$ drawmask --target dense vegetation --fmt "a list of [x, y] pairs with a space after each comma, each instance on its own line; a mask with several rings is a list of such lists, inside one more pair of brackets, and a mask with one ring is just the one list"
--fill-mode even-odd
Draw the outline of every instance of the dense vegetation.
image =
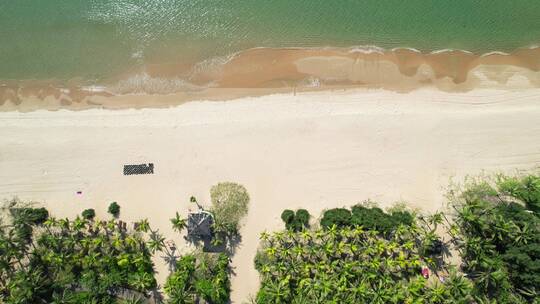
[[0, 303], [112, 303], [118, 298], [145, 294], [156, 287], [151, 254], [141, 232], [127, 230], [125, 223], [114, 220], [106, 221], [93, 221], [78, 217], [73, 220], [52, 218], [44, 208], [34, 208], [23, 206], [17, 201], [11, 201], [5, 209], [4, 218], [0, 231]]
[[286, 209], [281, 213], [281, 218], [285, 224], [286, 229], [298, 232], [304, 229], [309, 228], [309, 223], [310, 215], [308, 211], [304, 209], [300, 209], [295, 212], [292, 210]]
[[229, 258], [224, 252], [218, 255], [200, 253], [197, 255], [184, 255], [176, 264], [176, 270], [168, 277], [164, 287], [165, 292], [168, 297], [170, 303], [180, 304], [187, 303], [197, 303], [203, 300], [208, 303], [219, 304], [223, 304], [228, 303], [230, 292], [230, 279]]
[[391, 210], [390, 214], [386, 213], [380, 208], [373, 206], [372, 207], [369, 202], [365, 204], [359, 204], [352, 207], [350, 211], [344, 208], [336, 208], [325, 211], [321, 220], [321, 227], [328, 228], [334, 226], [334, 225], [339, 228], [360, 226], [367, 230], [375, 230], [387, 235], [394, 230], [400, 225], [410, 226], [413, 221], [413, 215], [409, 212], [403, 209]]
[[[15, 199], [6, 205], [1, 214], [0, 237], [0, 303], [103, 303], [144, 303], [151, 297], [155, 303], [162, 301], [154, 274], [152, 258], [161, 257], [168, 263], [170, 272], [163, 290], [167, 296], [165, 303], [208, 303], [212, 304], [229, 303], [230, 281], [229, 253], [204, 253], [197, 247], [191, 255], [179, 256], [176, 252], [176, 245], [151, 227], [147, 219], [134, 223], [133, 229], [128, 229], [127, 224], [118, 219], [121, 207], [115, 202], [110, 204], [107, 211], [114, 217], [108, 221], [94, 220], [96, 214], [94, 209], [87, 209], [74, 219], [58, 219], [51, 217], [45, 208], [34, 208]], [[212, 212], [215, 218], [215, 235], [222, 241], [228, 241], [239, 236], [240, 221], [247, 212], [249, 197], [244, 187], [233, 183], [221, 183], [212, 188]], [[174, 230], [180, 233], [187, 225], [187, 220], [177, 213], [170, 221]], [[197, 203], [192, 196], [191, 201]]]
[[[522, 177], [499, 176], [495, 179], [477, 179], [449, 192], [451, 212], [424, 216], [401, 207], [392, 208], [385, 212], [371, 203], [358, 204], [349, 209], [341, 208], [326, 210], [318, 223], [309, 224], [310, 216], [306, 209], [286, 210], [281, 215], [287, 230], [261, 235], [261, 247], [256, 255], [255, 266], [261, 276], [261, 287], [253, 301], [262, 303], [540, 303], [540, 176], [529, 175]], [[74, 219], [56, 219], [44, 208], [35, 208], [14, 199], [3, 208], [0, 226], [0, 303], [140, 303], [151, 294], [158, 294], [151, 257], [163, 257], [169, 264], [170, 273], [163, 288], [167, 303], [228, 303], [231, 288], [229, 260], [233, 250], [216, 254], [205, 253], [198, 247], [191, 253], [180, 257], [176, 252], [176, 246], [167, 242], [159, 232], [151, 229], [147, 220], [140, 220], [130, 229], [118, 218], [120, 206], [113, 202], [108, 211], [116, 218], [106, 221], [95, 220], [95, 210], [87, 209]], [[211, 188], [214, 239], [228, 244], [239, 237], [240, 223], [248, 210], [249, 196], [243, 186], [232, 183], [221, 183]], [[445, 257], [451, 244], [461, 257], [461, 265], [447, 265]], [[181, 233], [188, 222], [177, 212], [171, 220], [172, 228]], [[435, 275], [426, 280], [420, 272], [426, 265]], [[444, 243], [439, 235], [446, 227], [452, 243]]]
[[[264, 233], [261, 237], [261, 247], [256, 256], [255, 265], [261, 276], [261, 287], [255, 299], [256, 303], [540, 303], [539, 289], [540, 283], [540, 176], [529, 175], [522, 177], [499, 176], [493, 184], [489, 178], [476, 180], [450, 192], [451, 218], [440, 212], [427, 217], [396, 207], [386, 212], [370, 203], [355, 205], [351, 209], [341, 208], [326, 210], [321, 217], [319, 229], [288, 229], [284, 232]], [[439, 235], [441, 228], [445, 228], [462, 259], [461, 265], [447, 265], [444, 256], [450, 253], [448, 244], [443, 243]], [[420, 275], [420, 265], [427, 265], [436, 275], [433, 280], [427, 280]], [[294, 211], [286, 210], [281, 215], [286, 224], [294, 221]]]
[[[210, 190], [212, 205], [210, 210], [213, 216], [212, 237], [211, 243], [218, 245], [224, 245], [225, 252], [217, 253], [205, 253], [199, 248], [193, 253], [180, 257], [174, 265], [172, 273], [168, 277], [164, 286], [164, 290], [170, 304], [198, 303], [224, 304], [229, 302], [230, 294], [230, 276], [229, 255], [233, 253], [239, 237], [240, 223], [242, 219], [248, 212], [249, 196], [246, 189], [241, 185], [229, 182], [224, 182], [213, 186]], [[186, 222], [177, 212], [175, 218], [170, 219], [175, 230], [180, 231], [186, 227]], [[190, 202], [199, 205], [196, 198], [192, 196]]]
[[458, 191], [452, 194], [452, 204], [455, 210], [455, 221], [450, 230], [463, 260], [463, 270], [475, 283], [474, 294], [483, 295], [500, 303], [516, 303], [540, 301], [540, 209], [540, 176], [530, 175], [520, 178], [501, 176], [492, 184], [485, 180], [476, 180], [467, 184], [464, 191]]
[[[262, 246], [255, 259], [255, 265], [261, 276], [261, 287], [255, 299], [256, 303], [461, 303], [470, 299], [471, 284], [468, 280], [453, 272], [444, 283], [429, 283], [421, 274], [421, 266], [425, 264], [437, 269], [434, 257], [424, 254], [424, 238], [432, 232], [432, 227], [411, 221], [409, 226], [399, 225], [392, 234], [387, 236], [374, 229], [367, 230], [359, 226], [333, 226], [312, 230], [278, 232], [261, 235]], [[437, 218], [433, 217], [426, 220], [427, 225], [434, 222]], [[339, 209], [332, 214], [346, 214]]]

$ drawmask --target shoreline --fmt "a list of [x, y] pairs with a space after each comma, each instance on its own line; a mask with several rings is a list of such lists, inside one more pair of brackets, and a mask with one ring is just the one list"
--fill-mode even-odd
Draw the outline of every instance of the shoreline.
[[[242, 98], [228, 102], [197, 101], [165, 109], [142, 109], [69, 111], [0, 112], [0, 144], [3, 148], [0, 166], [0, 196], [5, 199], [17, 195], [20, 199], [40, 202], [58, 217], [73, 217], [86, 208], [95, 208], [99, 217], [104, 218], [107, 204], [116, 200], [122, 207], [122, 218], [128, 221], [147, 218], [169, 239], [173, 239], [181, 250], [188, 250], [181, 236], [172, 231], [169, 220], [177, 211], [184, 215], [190, 206], [189, 197], [193, 195], [204, 205], [209, 205], [209, 188], [220, 181], [234, 181], [245, 186], [251, 197], [250, 208], [241, 231], [242, 241], [233, 260], [232, 303], [242, 303], [258, 289], [258, 274], [253, 265], [260, 231], [280, 229], [283, 225], [279, 215], [285, 209], [305, 208], [315, 215], [327, 208], [349, 206], [366, 199], [378, 201], [383, 209], [398, 201], [407, 201], [409, 206], [429, 212], [444, 208], [444, 194], [452, 178], [459, 181], [468, 175], [536, 169], [540, 163], [540, 89], [514, 91], [483, 89], [458, 94], [423, 88], [404, 95], [381, 89], [365, 91], [357, 89], [337, 92], [324, 91]], [[149, 163], [155, 164], [155, 174], [125, 177], [122, 173], [124, 163]], [[156, 261], [157, 279], [162, 284], [167, 274], [166, 265]]]
[[66, 84], [59, 81], [0, 81], [0, 111], [31, 111], [41, 109], [55, 110], [64, 108], [74, 110], [97, 108], [117, 109], [174, 106], [190, 101], [205, 100], [227, 100], [245, 97], [284, 93], [350, 89], [381, 89], [402, 93], [406, 93], [422, 88], [432, 88], [447, 92], [467, 92], [475, 89], [488, 88], [510, 90], [540, 87], [540, 47], [521, 48], [509, 53], [495, 51], [479, 54], [458, 50], [442, 50], [425, 53], [409, 48], [397, 48], [386, 50], [373, 46], [342, 48], [329, 47], [321, 48], [253, 48], [230, 55], [188, 65], [147, 65], [141, 70], [118, 76], [101, 85], [83, 85], [73, 81]]

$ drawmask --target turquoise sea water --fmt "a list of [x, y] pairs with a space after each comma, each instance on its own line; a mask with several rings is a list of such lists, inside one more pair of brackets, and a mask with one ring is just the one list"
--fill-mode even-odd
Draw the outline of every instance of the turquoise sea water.
[[385, 48], [410, 47], [426, 51], [449, 48], [470, 50], [474, 52], [507, 51], [540, 43], [540, 0], [333, 0], [59, 0], [0, 0], [0, 79], [79, 79], [97, 81], [148, 63], [188, 63], [259, 46], [283, 47], [353, 46], [374, 45]]

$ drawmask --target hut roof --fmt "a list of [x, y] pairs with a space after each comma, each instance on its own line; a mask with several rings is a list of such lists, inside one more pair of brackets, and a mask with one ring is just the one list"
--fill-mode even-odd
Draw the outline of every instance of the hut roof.
[[188, 217], [188, 226], [187, 224], [188, 234], [191, 236], [206, 237], [210, 237], [212, 234], [212, 230], [213, 218], [212, 214], [206, 211], [202, 210], [201, 211], [189, 214]]

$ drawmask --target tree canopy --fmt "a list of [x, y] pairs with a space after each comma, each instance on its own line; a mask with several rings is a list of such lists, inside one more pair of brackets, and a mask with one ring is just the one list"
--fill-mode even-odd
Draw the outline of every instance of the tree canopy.
[[491, 183], [489, 179], [474, 180], [465, 185], [463, 189], [453, 192], [451, 197], [454, 210], [454, 223], [451, 227], [450, 231], [463, 259], [463, 269], [475, 283], [475, 293], [497, 301], [508, 303], [520, 303], [524, 301], [534, 302], [539, 300], [540, 272], [540, 223], [538, 206], [540, 189], [540, 178], [534, 174], [520, 177], [499, 176], [496, 181]]
[[45, 208], [21, 208], [9, 206], [11, 217], [0, 229], [0, 303], [114, 303], [122, 293], [144, 294], [156, 287], [151, 256], [144, 238], [140, 233], [128, 231], [121, 221], [111, 220], [107, 222], [101, 221], [96, 222], [78, 217], [73, 220], [49, 217]]
[[250, 199], [247, 190], [241, 185], [230, 182], [224, 182], [213, 186], [210, 191], [212, 206], [210, 209], [214, 216], [214, 226], [216, 234], [223, 233], [229, 235], [238, 235], [240, 227], [240, 221], [248, 213], [249, 201]]

